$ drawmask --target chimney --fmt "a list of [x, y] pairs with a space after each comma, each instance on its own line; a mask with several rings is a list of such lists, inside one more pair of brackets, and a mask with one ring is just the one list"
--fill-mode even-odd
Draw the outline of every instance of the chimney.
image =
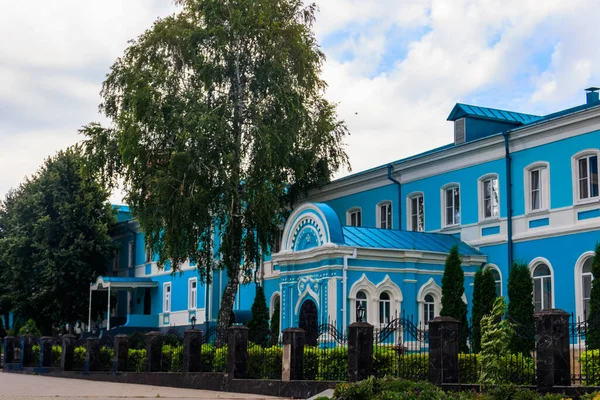
[[590, 87], [586, 89], [586, 94], [587, 104], [591, 104], [600, 101], [600, 88], [596, 87]]

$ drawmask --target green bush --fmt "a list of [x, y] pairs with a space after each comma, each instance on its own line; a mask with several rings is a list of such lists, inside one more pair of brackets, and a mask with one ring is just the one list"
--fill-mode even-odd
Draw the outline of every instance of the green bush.
[[32, 364], [37, 365], [39, 365], [40, 359], [40, 345], [33, 345], [32, 348]]
[[333, 380], [347, 380], [348, 376], [347, 359], [348, 355], [348, 351], [347, 347], [322, 348], [310, 346], [305, 346], [304, 351], [304, 376], [306, 380], [318, 380], [322, 381]]
[[282, 359], [283, 351], [281, 347], [275, 346], [264, 348], [257, 345], [250, 345], [248, 352], [248, 363], [247, 370], [251, 379], [281, 379], [282, 365]]
[[171, 364], [169, 371], [170, 372], [182, 372], [183, 362], [183, 349], [182, 345], [177, 347], [173, 347], [172, 349]]
[[146, 369], [146, 349], [131, 349], [131, 347], [128, 351], [128, 370], [136, 372], [144, 372]]
[[51, 363], [54, 364], [59, 364], [61, 363], [62, 353], [62, 346], [58, 345], [53, 345], [52, 348], [52, 359]]
[[85, 347], [81, 346], [79, 346], [74, 349], [73, 362], [73, 368], [76, 369], [83, 369], [85, 364], [86, 351]]
[[100, 349], [99, 366], [101, 370], [112, 370], [114, 359], [114, 350], [115, 349], [104, 346]]
[[477, 383], [479, 379], [479, 375], [480, 367], [477, 355], [475, 354], [468, 354], [461, 353], [459, 356], [459, 378], [461, 383]]
[[29, 319], [19, 330], [19, 336], [21, 336], [27, 334], [31, 335], [35, 337], [41, 337], [41, 333], [39, 329], [38, 329], [34, 320], [33, 319]]
[[600, 385], [600, 350], [589, 350], [582, 352], [579, 358], [581, 373], [584, 378], [583, 384], [590, 386], [596, 386]]

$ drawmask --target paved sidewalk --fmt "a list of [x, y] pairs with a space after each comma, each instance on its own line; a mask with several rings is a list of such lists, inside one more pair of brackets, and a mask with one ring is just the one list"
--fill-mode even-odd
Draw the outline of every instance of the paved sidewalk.
[[76, 400], [80, 399], [91, 400], [101, 400], [159, 398], [167, 398], [171, 400], [182, 399], [207, 399], [217, 400], [238, 399], [271, 400], [279, 399], [275, 397], [256, 395], [194, 390], [152, 386], [114, 383], [99, 382], [75, 379], [70, 379], [10, 373], [1, 373], [0, 374], [0, 399], [7, 400], [55, 399]]

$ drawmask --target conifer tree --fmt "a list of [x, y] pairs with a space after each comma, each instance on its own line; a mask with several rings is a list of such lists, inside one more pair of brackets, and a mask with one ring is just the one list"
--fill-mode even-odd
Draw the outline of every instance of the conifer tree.
[[600, 349], [600, 243], [596, 243], [595, 254], [593, 259], [592, 268], [593, 279], [590, 300], [588, 321], [587, 338], [587, 345], [589, 349]]
[[507, 320], [503, 318], [506, 311], [506, 305], [504, 297], [500, 296], [494, 300], [490, 312], [485, 314], [481, 320], [481, 351], [479, 356], [481, 367], [481, 374], [479, 382], [485, 384], [498, 384], [502, 383], [506, 373], [505, 366], [503, 366], [501, 360], [506, 353], [511, 339], [514, 335], [512, 324]]
[[477, 271], [474, 281], [472, 319], [472, 348], [474, 353], [479, 353], [481, 346], [481, 321], [483, 317], [491, 312], [496, 298], [495, 280], [490, 269], [484, 271], [482, 270]]
[[527, 354], [534, 350], [535, 346], [534, 306], [533, 299], [533, 281], [528, 267], [521, 263], [515, 263], [509, 275], [508, 290], [509, 302], [507, 315], [514, 327], [515, 333], [512, 338], [509, 349], [512, 353], [519, 354]]
[[274, 337], [278, 337], [280, 333], [280, 300], [278, 296], [275, 301], [274, 308], [272, 312], [272, 314], [270, 322], [270, 329], [271, 333]]
[[264, 290], [261, 286], [257, 286], [255, 298], [251, 309], [252, 313], [252, 317], [248, 324], [249, 332], [249, 340], [259, 345], [266, 346], [268, 342], [269, 316]]
[[458, 250], [458, 246], [454, 245], [451, 249], [449, 254], [446, 259], [444, 274], [442, 280], [442, 308], [439, 315], [455, 318], [459, 323], [459, 348], [462, 353], [468, 351], [467, 342], [468, 334], [467, 311], [467, 306], [464, 302], [462, 297], [464, 293], [464, 272], [461, 265], [461, 259]]

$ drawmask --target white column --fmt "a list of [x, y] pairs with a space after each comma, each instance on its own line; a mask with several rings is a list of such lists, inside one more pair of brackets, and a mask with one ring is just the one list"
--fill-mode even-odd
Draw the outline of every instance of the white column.
[[90, 286], [89, 302], [88, 319], [88, 332], [91, 332], [91, 318], [92, 300], [92, 287]]
[[109, 285], [108, 290], [108, 297], [107, 316], [107, 330], [110, 330], [110, 323], [111, 311], [110, 313], [111, 305], [111, 288]]

